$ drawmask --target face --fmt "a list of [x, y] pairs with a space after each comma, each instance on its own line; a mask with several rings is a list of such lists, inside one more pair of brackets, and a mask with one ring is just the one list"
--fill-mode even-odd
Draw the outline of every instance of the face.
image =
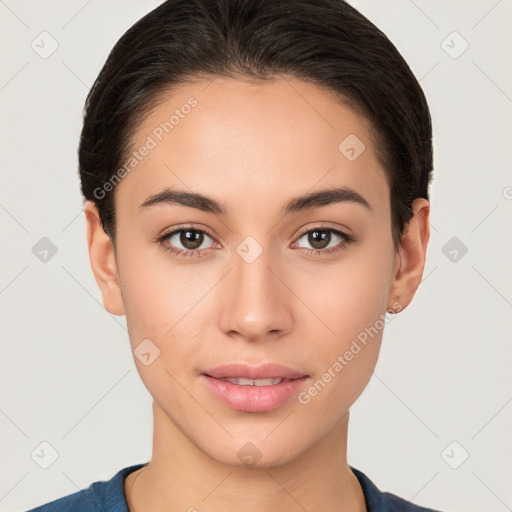
[[[169, 426], [214, 459], [230, 465], [241, 465], [243, 456], [250, 454], [258, 467], [284, 464], [312, 447], [336, 427], [368, 383], [378, 357], [386, 310], [394, 304], [398, 311], [407, 304], [396, 305], [400, 256], [392, 247], [389, 187], [371, 144], [369, 128], [363, 118], [334, 99], [326, 90], [298, 80], [278, 78], [272, 83], [250, 84], [232, 79], [215, 79], [177, 88], [143, 121], [132, 141], [140, 157], [116, 188], [117, 236], [116, 270], [120, 286], [101, 284], [105, 307], [115, 314], [126, 314], [131, 346], [139, 374]], [[199, 194], [210, 201], [189, 200], [165, 198], [165, 191]], [[326, 191], [316, 202], [292, 200]]]

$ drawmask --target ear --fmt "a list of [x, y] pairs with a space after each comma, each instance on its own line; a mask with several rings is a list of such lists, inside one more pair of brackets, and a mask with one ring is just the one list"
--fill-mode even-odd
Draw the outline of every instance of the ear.
[[413, 216], [405, 227], [395, 259], [394, 273], [388, 297], [388, 311], [397, 313], [408, 306], [416, 292], [421, 282], [425, 263], [426, 252], [430, 234], [429, 216], [430, 212], [430, 204], [425, 198], [418, 198], [412, 202]]
[[112, 314], [120, 316], [125, 314], [118, 274], [117, 262], [113, 244], [110, 238], [104, 231], [100, 221], [99, 213], [95, 204], [87, 200], [84, 209], [87, 226], [87, 240], [91, 267], [98, 285], [102, 294], [103, 302], [104, 307]]

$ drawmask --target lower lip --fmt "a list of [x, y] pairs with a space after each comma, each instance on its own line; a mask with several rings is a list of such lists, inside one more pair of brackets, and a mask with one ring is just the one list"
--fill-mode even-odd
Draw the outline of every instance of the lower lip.
[[267, 386], [245, 386], [234, 384], [202, 374], [210, 390], [225, 404], [237, 410], [248, 412], [263, 412], [270, 411], [279, 407], [285, 403], [293, 396], [297, 394], [304, 383], [309, 378], [305, 376], [297, 379], [284, 381], [278, 384]]

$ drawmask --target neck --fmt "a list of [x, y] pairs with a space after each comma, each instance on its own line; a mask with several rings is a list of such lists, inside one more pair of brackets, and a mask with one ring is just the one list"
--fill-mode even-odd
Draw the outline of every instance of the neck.
[[294, 459], [283, 465], [265, 468], [238, 468], [221, 463], [200, 450], [170, 421], [162, 410], [154, 402], [153, 407], [154, 432], [153, 441], [153, 456], [146, 466], [128, 476], [125, 482], [125, 494], [130, 512], [141, 512], [145, 510], [173, 512], [182, 511], [237, 512], [241, 509], [248, 512], [268, 512], [278, 510], [294, 511], [315, 510], [358, 512], [366, 512], [364, 497], [358, 481], [347, 464], [346, 453], [349, 412], [345, 414], [324, 438]]

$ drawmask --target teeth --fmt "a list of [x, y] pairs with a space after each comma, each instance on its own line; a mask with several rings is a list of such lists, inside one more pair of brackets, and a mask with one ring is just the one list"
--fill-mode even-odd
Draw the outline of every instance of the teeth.
[[222, 380], [235, 384], [245, 386], [266, 386], [275, 385], [281, 383], [283, 379], [281, 378], [252, 379], [244, 378], [223, 378]]

